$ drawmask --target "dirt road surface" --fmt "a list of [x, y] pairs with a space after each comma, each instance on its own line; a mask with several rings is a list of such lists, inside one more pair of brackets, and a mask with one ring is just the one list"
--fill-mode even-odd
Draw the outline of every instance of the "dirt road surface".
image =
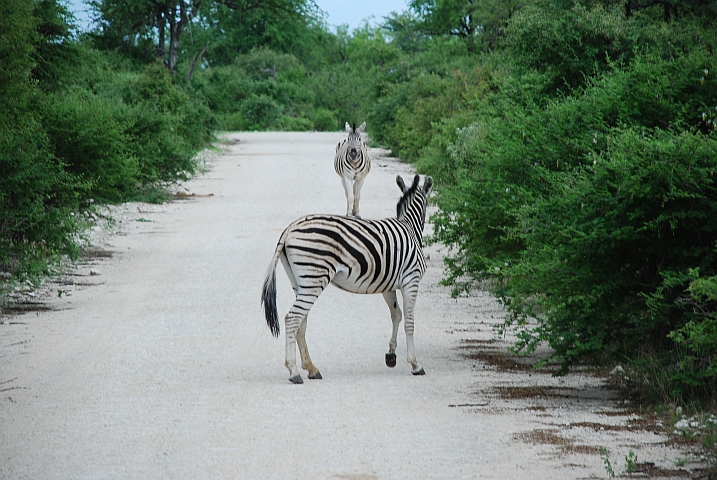
[[[227, 133], [222, 151], [209, 156], [207, 173], [185, 185], [190, 196], [162, 205], [128, 204], [113, 210], [118, 222], [109, 232], [95, 232], [96, 247], [83, 262], [33, 296], [42, 302], [35, 312], [3, 317], [0, 326], [0, 479], [544, 479], [609, 478], [601, 448], [606, 447], [615, 474], [636, 467], [644, 478], [685, 478], [695, 459], [692, 453], [667, 444], [658, 424], [632, 415], [619, 394], [604, 387], [606, 379], [581, 371], [559, 379], [544, 371], [535, 371], [503, 353], [507, 340], [493, 341], [492, 325], [501, 322], [503, 310], [487, 293], [452, 300], [447, 289], [438, 285], [442, 274], [441, 251], [431, 246], [429, 268], [422, 282], [416, 310], [416, 350], [427, 375], [414, 378], [405, 359], [405, 337], [401, 328], [396, 369], [384, 365], [391, 328], [389, 312], [380, 295], [351, 295], [330, 286], [321, 296], [309, 316], [307, 342], [324, 379], [291, 385], [284, 363], [284, 340], [271, 337], [260, 308], [260, 286], [280, 233], [292, 220], [309, 213], [345, 213], [345, 195], [332, 165], [335, 146], [345, 133]], [[393, 217], [399, 194], [395, 174], [411, 175], [410, 166], [374, 152], [374, 166], [364, 186], [361, 210], [365, 218]], [[283, 269], [278, 269], [279, 313], [283, 319], [293, 295]]]

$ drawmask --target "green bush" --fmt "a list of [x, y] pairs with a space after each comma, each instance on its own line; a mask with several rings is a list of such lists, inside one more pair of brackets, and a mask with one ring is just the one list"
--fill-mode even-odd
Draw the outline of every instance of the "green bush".
[[240, 109], [241, 114], [248, 120], [250, 125], [249, 129], [258, 129], [263, 130], [275, 126], [279, 120], [282, 110], [280, 105], [273, 99], [265, 94], [260, 95], [253, 95], [242, 102]]
[[522, 325], [527, 316], [540, 319], [538, 327], [521, 327], [522, 346], [530, 348], [546, 340], [555, 351], [555, 358], [566, 367], [582, 359], [599, 360], [603, 355], [632, 356], [647, 348], [665, 352], [673, 347], [667, 335], [685, 325], [685, 313], [679, 301], [688, 285], [687, 271], [696, 266], [708, 272], [717, 271], [713, 246], [717, 238], [717, 190], [711, 174], [717, 167], [717, 140], [700, 134], [657, 131], [649, 132], [629, 130], [612, 131], [610, 152], [594, 156], [594, 164], [542, 177], [550, 185], [546, 193], [515, 209], [515, 225], [508, 228], [507, 235], [520, 241], [524, 247], [507, 265], [491, 264], [487, 271], [502, 280], [496, 290], [513, 314], [509, 321]]
[[314, 110], [310, 116], [314, 129], [318, 131], [334, 131], [339, 129], [339, 124], [333, 112], [325, 108], [319, 108]]
[[205, 99], [210, 110], [218, 115], [238, 112], [241, 103], [252, 91], [252, 82], [244, 70], [235, 65], [217, 67], [212, 69], [195, 73], [192, 79], [191, 89], [201, 93]]
[[311, 120], [304, 118], [299, 118], [291, 117], [286, 115], [282, 115], [278, 122], [278, 126], [281, 130], [286, 131], [309, 131], [313, 130], [313, 123]]
[[599, 5], [589, 10], [580, 4], [569, 9], [554, 8], [538, 3], [519, 10], [511, 20], [506, 31], [506, 41], [509, 54], [513, 56], [517, 68], [537, 71], [547, 76], [546, 93], [553, 94], [560, 90], [567, 92], [582, 85], [590, 76], [600, 73], [612, 62], [620, 64], [629, 60], [634, 54], [635, 38], [631, 36], [631, 29], [627, 27], [629, 22], [624, 16], [622, 7], [615, 7], [611, 11]]
[[[28, 0], [0, 2], [4, 25], [0, 29], [0, 56], [3, 60], [0, 72], [0, 145], [0, 271], [20, 276], [40, 272], [47, 263], [61, 254], [75, 255], [78, 250], [76, 236], [82, 225], [82, 214], [87, 205], [81, 202], [85, 186], [65, 170], [61, 161], [53, 155], [51, 147], [35, 107], [43, 98], [37, 82], [32, 79], [31, 73], [36, 64], [34, 55], [39, 37], [34, 29], [42, 22], [33, 16], [35, 4]], [[3, 274], [0, 290], [5, 287]]]
[[[450, 246], [446, 282], [458, 291], [482, 280], [499, 296], [510, 312], [503, 327], [517, 330], [516, 350], [529, 351], [543, 341], [551, 346], [562, 373], [578, 362], [622, 361], [669, 384], [662, 393], [681, 396], [715, 391], [714, 358], [717, 348], [713, 327], [714, 301], [697, 293], [704, 284], [689, 275], [699, 270], [702, 279], [716, 275], [717, 197], [712, 179], [717, 165], [717, 86], [713, 28], [697, 27], [688, 21], [668, 26], [639, 17], [627, 20], [616, 11], [600, 18], [599, 11], [573, 7], [567, 10], [524, 9], [508, 28], [507, 51], [488, 58], [474, 82], [448, 81], [446, 73], [434, 76], [435, 87], [421, 92], [417, 79], [393, 88], [381, 102], [396, 99], [395, 128], [407, 138], [393, 140], [420, 155], [419, 169], [437, 179], [439, 212], [434, 216], [435, 240]], [[468, 68], [449, 73], [452, 78], [465, 78]]]
[[124, 104], [106, 101], [85, 90], [74, 88], [68, 91], [48, 95], [41, 106], [44, 127], [51, 141], [54, 153], [64, 164], [67, 171], [87, 183], [90, 187], [89, 194], [96, 200], [102, 202], [118, 202], [128, 198], [128, 194], [134, 191], [139, 179], [138, 159], [132, 155], [124, 121], [127, 109]]
[[244, 117], [242, 113], [236, 112], [237, 113], [221, 114], [218, 115], [218, 122], [220, 130], [229, 131], [246, 131], [250, 129], [251, 123]]
[[688, 270], [690, 282], [686, 295], [677, 299], [678, 304], [682, 304], [688, 307], [686, 316], [688, 320], [682, 327], [670, 333], [669, 337], [673, 340], [680, 350], [680, 360], [672, 377], [677, 380], [678, 393], [683, 394], [687, 388], [696, 388], [707, 390], [712, 399], [717, 388], [717, 324], [717, 276], [700, 277], [700, 268]]
[[61, 254], [75, 255], [80, 251], [75, 237], [82, 225], [82, 214], [88, 206], [79, 202], [84, 195], [84, 186], [73, 176], [65, 171], [61, 162], [52, 155], [50, 147], [39, 122], [30, 115], [18, 118], [13, 126], [0, 126], [0, 219], [0, 271], [18, 275], [41, 271], [46, 263]]

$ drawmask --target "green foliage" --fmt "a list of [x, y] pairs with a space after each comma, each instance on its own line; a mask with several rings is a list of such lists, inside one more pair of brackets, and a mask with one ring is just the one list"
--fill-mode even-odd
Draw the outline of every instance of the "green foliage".
[[232, 64], [238, 54], [243, 55], [258, 49], [266, 49], [291, 55], [301, 59], [303, 64], [313, 67], [324, 65], [326, 61], [326, 49], [330, 49], [334, 43], [333, 35], [326, 31], [319, 17], [319, 13], [315, 4], [304, 0], [275, 0], [263, 2], [241, 0], [232, 2], [214, 1], [209, 3], [210, 8], [203, 8], [200, 13], [201, 20], [191, 28], [194, 47], [184, 42], [185, 55], [200, 48], [208, 42], [209, 48], [205, 56], [211, 66], [224, 66]]
[[565, 366], [586, 358], [597, 360], [608, 351], [622, 356], [637, 352], [645, 345], [661, 350], [670, 349], [667, 333], [683, 324], [683, 311], [675, 302], [687, 285], [678, 280], [689, 267], [697, 265], [711, 270], [716, 267], [711, 244], [717, 237], [717, 224], [712, 219], [717, 200], [717, 191], [709, 175], [717, 166], [717, 143], [713, 139], [686, 132], [678, 136], [659, 130], [653, 133], [627, 131], [613, 131], [610, 153], [595, 156], [593, 165], [542, 176], [547, 185], [546, 193], [515, 209], [515, 224], [507, 228], [507, 236], [521, 242], [523, 248], [496, 276], [509, 279], [497, 289], [517, 321], [528, 316], [541, 318], [540, 327], [522, 330], [521, 338], [528, 349], [544, 339], [555, 349], [555, 358]]
[[200, 97], [177, 87], [162, 64], [150, 64], [144, 71], [134, 72], [114, 56], [100, 53], [90, 44], [72, 37], [72, 19], [63, 6], [53, 0], [0, 1], [3, 25], [0, 31], [0, 56], [3, 60], [0, 76], [0, 106], [4, 112], [0, 119], [0, 219], [0, 270], [19, 276], [40, 272], [60, 255], [76, 255], [80, 249], [81, 233], [95, 201], [114, 202], [145, 196], [163, 184], [186, 178], [197, 169], [195, 153], [212, 139], [213, 116]]
[[33, 58], [37, 38], [35, 28], [37, 21], [33, 14], [33, 1], [2, 0], [0, 4], [0, 12], [3, 17], [3, 26], [0, 30], [0, 56], [3, 60], [0, 70], [0, 108], [4, 112], [0, 117], [0, 220], [0, 271], [19, 274], [35, 271], [47, 261], [62, 253], [69, 254], [77, 253], [73, 236], [80, 224], [79, 195], [84, 188], [73, 176], [64, 170], [61, 162], [53, 155], [37, 115], [32, 107], [42, 96], [31, 76], [31, 70], [36, 64]]
[[304, 118], [298, 118], [282, 115], [279, 120], [278, 124], [281, 130], [286, 131], [309, 131], [313, 129], [313, 123], [311, 120]]
[[42, 112], [42, 121], [48, 136], [53, 143], [54, 154], [63, 162], [66, 171], [87, 183], [90, 187], [90, 194], [95, 200], [103, 202], [116, 202], [126, 199], [128, 192], [133, 190], [138, 181], [139, 169], [137, 158], [131, 155], [129, 148], [129, 142], [122, 119], [126, 109], [125, 105], [109, 102], [85, 90], [74, 88], [59, 94], [48, 95], [41, 106]]
[[37, 60], [37, 65], [32, 74], [42, 85], [45, 90], [58, 88], [62, 78], [71, 75], [70, 71], [78, 66], [78, 56], [76, 44], [70, 40], [74, 28], [71, 23], [72, 17], [64, 6], [53, 0], [36, 0], [34, 4], [34, 9], [33, 13], [37, 20], [36, 29], [42, 40], [36, 44], [35, 56]]
[[[470, 57], [464, 44], [453, 39], [421, 42], [419, 51], [410, 57], [399, 57], [392, 63], [384, 66], [372, 76], [378, 81], [373, 89], [377, 98], [367, 118], [374, 131], [373, 137], [378, 141], [390, 145], [395, 154], [410, 160], [417, 160], [419, 155], [436, 137], [441, 138], [442, 134], [464, 124], [461, 118], [473, 98], [486, 88], [485, 71], [475, 65], [475, 60]], [[449, 118], [450, 127], [436, 131], [437, 123]]]
[[[232, 64], [197, 72], [192, 79], [192, 89], [207, 100], [207, 104], [212, 111], [217, 113], [221, 129], [226, 130], [262, 130], [271, 129], [294, 130], [311, 130], [325, 127], [328, 112], [313, 105], [313, 93], [305, 88], [307, 81], [306, 69], [296, 57], [263, 48], [254, 50], [247, 54], [237, 56]], [[314, 119], [316, 112], [320, 112], [317, 117], [318, 123]]]
[[618, 9], [608, 10], [600, 6], [590, 9], [578, 5], [569, 9], [549, 8], [545, 5], [527, 5], [515, 15], [506, 31], [506, 46], [517, 68], [523, 71], [535, 70], [546, 77], [545, 93], [550, 94], [560, 90], [569, 91], [580, 86], [593, 75], [605, 70], [610, 62], [619, 64], [627, 62], [634, 54], [633, 48], [637, 40], [635, 32], [628, 27], [629, 22]]
[[30, 82], [30, 69], [36, 65], [33, 55], [35, 51], [35, 27], [38, 20], [32, 15], [33, 9], [33, 3], [28, 0], [23, 1], [3, 0], [0, 3], [0, 13], [3, 19], [3, 25], [0, 31], [0, 56], [3, 60], [0, 70], [0, 107], [4, 114], [0, 118], [1, 123], [12, 124], [15, 117], [22, 113], [30, 96], [34, 90]]
[[314, 129], [318, 131], [331, 131], [335, 130], [338, 123], [337, 119], [331, 111], [325, 108], [316, 108], [311, 115], [311, 120], [314, 126]]
[[77, 247], [74, 241], [74, 235], [81, 223], [79, 196], [84, 186], [63, 169], [63, 165], [52, 155], [44, 134], [39, 123], [30, 116], [20, 117], [15, 125], [0, 127], [0, 216], [3, 220], [0, 224], [0, 271], [16, 274], [31, 272], [41, 267], [45, 260], [51, 260], [58, 254], [77, 254]]
[[450, 246], [446, 282], [458, 291], [484, 280], [511, 312], [502, 328], [517, 330], [517, 350], [530, 351], [543, 341], [550, 345], [563, 373], [575, 363], [626, 360], [647, 375], [660, 376], [669, 386], [662, 389], [666, 396], [713, 392], [717, 341], [714, 323], [715, 302], [707, 294], [716, 271], [717, 197], [713, 180], [717, 163], [717, 92], [714, 26], [688, 19], [668, 25], [640, 13], [627, 18], [622, 10], [568, 5], [548, 8], [538, 3], [524, 7], [509, 21], [501, 51], [450, 70], [439, 70], [391, 82], [377, 102], [374, 124], [391, 125], [382, 136], [394, 150], [418, 161], [418, 168], [437, 179], [439, 212], [434, 216], [434, 240]]
[[261, 129], [263, 130], [276, 125], [281, 114], [281, 108], [279, 104], [270, 97], [264, 94], [253, 95], [241, 103], [240, 112], [249, 122], [249, 129]]
[[679, 379], [693, 387], [708, 384], [717, 377], [717, 276], [700, 277], [700, 268], [688, 269], [690, 281], [689, 286], [686, 291], [687, 296], [678, 298], [678, 302], [689, 307], [688, 316], [689, 320], [680, 328], [669, 333], [669, 337], [683, 350], [678, 369]]
[[411, 0], [409, 4], [412, 11], [416, 13], [419, 18], [416, 27], [420, 30], [433, 35], [440, 34], [455, 36], [462, 39], [470, 50], [491, 50], [502, 36], [506, 24], [516, 12], [525, 6], [525, 2], [514, 0], [486, 0], [479, 2], [468, 0]]

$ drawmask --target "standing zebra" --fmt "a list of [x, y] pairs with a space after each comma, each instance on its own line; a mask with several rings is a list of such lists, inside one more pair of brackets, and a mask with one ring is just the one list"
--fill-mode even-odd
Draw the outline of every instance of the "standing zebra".
[[360, 218], [359, 211], [360, 191], [366, 176], [369, 172], [371, 167], [370, 157], [368, 156], [367, 147], [360, 137], [366, 126], [365, 121], [357, 129], [354, 123], [353, 129], [346, 121], [345, 128], [349, 134], [347, 139], [337, 145], [334, 163], [335, 170], [341, 178], [347, 200], [347, 216], [354, 216]]
[[322, 379], [317, 367], [311, 362], [305, 339], [308, 312], [323, 290], [331, 283], [346, 291], [365, 294], [381, 293], [389, 307], [393, 326], [388, 352], [385, 359], [387, 366], [394, 367], [396, 362], [397, 331], [402, 318], [401, 310], [398, 305], [396, 291], [401, 290], [405, 315], [405, 328], [407, 347], [407, 359], [414, 375], [425, 375], [424, 370], [416, 360], [413, 337], [414, 327], [414, 309], [420, 279], [427, 268], [421, 246], [426, 212], [427, 196], [433, 185], [432, 177], [425, 177], [424, 186], [419, 188], [419, 175], [408, 188], [399, 175], [396, 181], [403, 194], [397, 205], [397, 217], [378, 220], [366, 220], [336, 215], [311, 215], [300, 218], [287, 227], [281, 235], [264, 281], [261, 300], [267, 323], [274, 337], [280, 335], [276, 301], [276, 265], [280, 259], [297, 297], [285, 318], [286, 355], [285, 363], [293, 383], [304, 383], [296, 365], [296, 342], [298, 346], [303, 369], [307, 370], [310, 379]]

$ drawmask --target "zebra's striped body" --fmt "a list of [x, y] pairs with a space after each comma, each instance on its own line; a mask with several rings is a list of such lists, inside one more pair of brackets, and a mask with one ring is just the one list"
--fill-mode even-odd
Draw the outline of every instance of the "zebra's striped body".
[[334, 163], [335, 171], [341, 178], [347, 200], [347, 216], [355, 216], [360, 218], [359, 211], [360, 191], [366, 176], [369, 172], [371, 167], [371, 163], [365, 143], [361, 140], [361, 134], [364, 130], [366, 126], [365, 122], [361, 124], [358, 128], [350, 126], [348, 122], [345, 125], [346, 130], [349, 134], [347, 139], [337, 145]]
[[331, 283], [346, 291], [365, 294], [382, 293], [390, 309], [393, 326], [386, 362], [389, 367], [395, 366], [395, 353], [398, 329], [402, 316], [397, 300], [396, 291], [401, 289], [405, 314], [405, 329], [407, 344], [407, 359], [414, 375], [425, 374], [416, 359], [413, 340], [413, 314], [420, 280], [426, 268], [422, 247], [422, 235], [425, 219], [427, 196], [433, 184], [432, 177], [426, 177], [423, 187], [419, 187], [419, 177], [417, 174], [412, 185], [407, 188], [399, 175], [396, 182], [404, 193], [397, 206], [397, 217], [379, 220], [365, 220], [335, 215], [309, 215], [294, 221], [281, 235], [263, 285], [262, 302], [267, 323], [274, 335], [279, 336], [279, 325], [276, 304], [276, 264], [281, 260], [296, 295], [296, 300], [285, 317], [286, 359], [285, 365], [289, 369], [291, 382], [303, 383], [296, 365], [296, 343], [298, 343], [303, 368], [309, 371], [309, 378], [321, 378], [319, 371], [311, 362], [305, 340], [307, 317], [312, 306], [323, 290]]

